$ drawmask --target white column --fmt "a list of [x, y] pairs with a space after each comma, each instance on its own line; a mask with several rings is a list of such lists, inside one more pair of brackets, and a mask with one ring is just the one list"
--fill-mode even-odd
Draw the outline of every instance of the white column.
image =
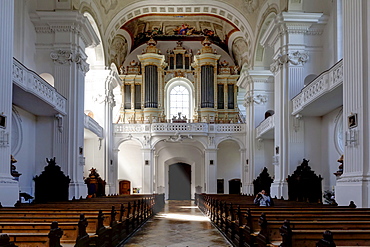
[[246, 92], [244, 97], [246, 110], [246, 127], [247, 133], [246, 138], [246, 152], [244, 161], [244, 174], [245, 180], [243, 184], [243, 193], [252, 194], [253, 192], [253, 180], [258, 176], [254, 173], [260, 170], [267, 166], [272, 173], [272, 164], [267, 164], [265, 156], [270, 150], [260, 150], [261, 143], [262, 139], [256, 141], [256, 128], [264, 119], [265, 112], [270, 109], [274, 109], [273, 98], [272, 96], [273, 92], [273, 83], [270, 83], [269, 78], [274, 75], [269, 71], [263, 70], [248, 71], [247, 69], [243, 68], [238, 82], [238, 86], [243, 88]]
[[63, 172], [71, 178], [71, 182], [69, 188], [69, 198], [75, 197], [78, 198], [87, 196], [87, 187], [83, 180], [84, 160], [84, 113], [85, 75], [89, 68], [86, 59], [85, 48], [92, 45], [100, 42], [87, 18], [77, 11], [41, 11], [30, 17], [34, 24], [37, 35], [36, 56], [40, 57], [40, 61], [46, 61], [47, 57], [55, 64], [47, 63], [38, 63], [39, 70], [48, 70], [54, 77], [56, 90], [67, 99], [66, 114], [63, 118], [63, 127], [62, 131], [55, 131], [53, 149], [53, 154], [56, 158], [56, 162], [61, 166]]
[[0, 23], [4, 23], [0, 27], [0, 35], [1, 39], [0, 46], [0, 83], [1, 87], [0, 94], [0, 113], [2, 117], [6, 117], [5, 122], [5, 128], [0, 127], [0, 203], [5, 207], [12, 207], [17, 201], [19, 197], [19, 186], [17, 181], [13, 180], [13, 178], [10, 174], [11, 136], [12, 100], [12, 87], [13, 43], [14, 12], [14, 0], [4, 0], [0, 2]]
[[67, 107], [67, 115], [63, 119], [63, 131], [55, 131], [54, 146], [54, 154], [57, 163], [62, 169], [71, 178], [71, 182], [69, 186], [69, 198], [75, 197], [78, 198], [87, 196], [87, 188], [83, 180], [83, 168], [84, 164], [83, 160], [84, 152], [83, 148], [84, 132], [84, 77], [88, 67], [85, 61], [86, 55], [80, 51], [80, 53], [70, 50], [57, 49], [51, 52], [51, 58], [54, 62], [54, 68], [55, 88], [68, 100]]
[[253, 187], [251, 183], [248, 181], [253, 181], [253, 177], [250, 176], [249, 169], [249, 159], [247, 162], [246, 155], [246, 149], [240, 149], [239, 152], [240, 152], [241, 170], [242, 177], [241, 175], [242, 191], [242, 193], [247, 194], [251, 194], [252, 190], [253, 192]]
[[[369, 99], [370, 91], [369, 86], [368, 69], [369, 61], [368, 50], [370, 38], [367, 32], [362, 31], [368, 27], [370, 19], [369, 15], [370, 7], [368, 1], [355, 1], [345, 0], [342, 2], [343, 14], [343, 45], [344, 49], [343, 58], [343, 116], [344, 136], [346, 145], [344, 149], [344, 174], [337, 180], [336, 191], [336, 200], [339, 205], [348, 205], [351, 200], [359, 207], [370, 207], [369, 162], [369, 142], [370, 137], [369, 128], [370, 111], [369, 106]], [[353, 117], [357, 116], [357, 126], [353, 127], [349, 126], [349, 116]]]
[[[274, 73], [275, 95], [275, 123], [274, 144], [275, 150], [274, 155], [275, 175], [275, 179], [271, 189], [271, 195], [279, 198], [282, 196], [287, 200], [288, 192], [286, 179], [288, 175], [292, 173], [304, 157], [303, 128], [299, 129], [293, 127], [294, 116], [291, 115], [292, 110], [291, 99], [299, 93], [304, 86], [304, 77], [306, 73], [304, 66], [308, 60], [310, 55], [306, 50], [306, 44], [310, 34], [312, 25], [316, 23], [320, 23], [323, 16], [323, 13], [299, 13], [299, 16], [296, 11], [302, 11], [303, 1], [289, 1], [289, 12], [282, 12], [276, 20], [275, 24], [271, 24], [262, 38], [262, 42], [265, 46], [269, 46], [273, 47], [275, 52], [270, 69]], [[312, 157], [312, 163], [318, 163], [321, 161], [316, 157]], [[284, 30], [281, 34], [280, 30]]]
[[108, 74], [105, 83], [104, 118], [105, 142], [105, 170], [107, 186], [106, 190], [109, 191], [109, 194], [113, 194], [117, 193], [116, 187], [117, 183], [118, 159], [114, 160], [113, 155], [113, 119], [112, 112], [115, 105], [114, 96], [113, 92], [114, 86], [114, 77]]
[[117, 148], [113, 148], [112, 153], [112, 164], [109, 163], [109, 166], [105, 169], [110, 170], [109, 173], [110, 175], [109, 180], [111, 180], [112, 181], [109, 186], [106, 187], [106, 194], [119, 194], [119, 190], [118, 173], [118, 154], [120, 150]]
[[212, 194], [217, 193], [217, 149], [206, 149], [205, 152], [205, 165], [204, 163], [205, 169], [205, 192], [208, 193]]

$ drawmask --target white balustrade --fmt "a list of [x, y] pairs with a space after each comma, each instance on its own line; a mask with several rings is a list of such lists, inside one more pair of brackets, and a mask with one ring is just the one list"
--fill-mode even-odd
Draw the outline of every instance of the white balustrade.
[[275, 115], [272, 115], [267, 118], [258, 125], [256, 129], [256, 138], [258, 138], [262, 136], [265, 133], [272, 129], [274, 129], [275, 125]]
[[333, 90], [339, 86], [343, 83], [343, 60], [341, 60], [331, 68], [329, 70], [322, 73], [314, 80], [310, 83], [304, 88], [302, 89], [301, 93], [294, 97], [292, 101], [293, 105], [293, 109], [292, 114], [295, 115], [306, 106], [320, 97], [329, 92]]
[[26, 68], [25, 66], [15, 59], [13, 59], [13, 83], [27, 92], [31, 93], [41, 99], [45, 102], [50, 105], [58, 112], [64, 115], [66, 114], [66, 99], [56, 91], [56, 89], [39, 76], [39, 75], [32, 71]]
[[100, 138], [103, 138], [103, 128], [92, 118], [86, 115], [84, 115], [84, 128], [87, 129], [88, 129], [94, 133]]
[[156, 133], [171, 133], [175, 132], [186, 133], [198, 133], [202, 134], [213, 133], [241, 133], [245, 131], [245, 124], [218, 124], [196, 123], [155, 123], [153, 124], [114, 124], [114, 129], [115, 133], [143, 133], [143, 132], [155, 134]]

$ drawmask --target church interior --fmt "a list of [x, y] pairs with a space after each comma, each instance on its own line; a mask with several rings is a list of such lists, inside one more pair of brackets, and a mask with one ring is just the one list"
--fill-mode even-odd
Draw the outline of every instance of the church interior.
[[[334, 0], [213, 0], [202, 1], [137, 0], [5, 0], [0, 3], [0, 30], [0, 72], [2, 89], [0, 95], [0, 202], [3, 207], [43, 200], [40, 195], [53, 187], [40, 183], [53, 168], [61, 177], [60, 184], [67, 183], [67, 192], [56, 193], [67, 200], [105, 195], [144, 195], [163, 194], [165, 200], [197, 200], [198, 194], [255, 195], [258, 190], [255, 180], [264, 175], [271, 180], [268, 191], [272, 198], [280, 200], [299, 200], [304, 193], [315, 193], [315, 201], [325, 204], [327, 194], [340, 206], [348, 206], [351, 201], [359, 208], [370, 208], [369, 162], [370, 117], [369, 96], [368, 53], [370, 38], [366, 28], [370, 18], [370, 4], [366, 1]], [[313, 177], [303, 189], [290, 182], [305, 172]]]

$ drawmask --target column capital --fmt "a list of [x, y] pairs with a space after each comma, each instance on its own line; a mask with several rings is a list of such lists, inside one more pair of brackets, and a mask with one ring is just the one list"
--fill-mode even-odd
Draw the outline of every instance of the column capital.
[[87, 57], [86, 54], [78, 52], [74, 52], [70, 50], [66, 50], [58, 49], [60, 50], [55, 50], [50, 52], [50, 57], [53, 61], [55, 64], [64, 65], [72, 65], [70, 64], [75, 63], [77, 64], [79, 69], [85, 74], [89, 71], [89, 65], [86, 61]]
[[82, 14], [77, 11], [57, 11], [37, 11], [36, 13], [30, 14], [31, 20], [35, 26], [36, 33], [50, 34], [61, 33], [70, 33], [79, 36], [83, 42], [83, 48], [90, 46], [94, 46], [100, 43], [99, 37], [98, 37], [88, 19]]
[[270, 70], [272, 73], [276, 73], [280, 70], [281, 66], [285, 64], [298, 66], [299, 65], [303, 65], [308, 61], [309, 57], [308, 53], [306, 52], [297, 51], [293, 52], [289, 52], [284, 54], [278, 54], [276, 58], [275, 58], [270, 66]]
[[275, 20], [270, 23], [261, 39], [261, 44], [264, 46], [269, 46], [273, 47], [279, 39], [281, 37], [284, 35], [294, 34], [311, 35], [320, 35], [323, 33], [324, 25], [328, 22], [328, 17], [322, 13], [315, 13], [293, 12], [283, 12], [276, 16]]

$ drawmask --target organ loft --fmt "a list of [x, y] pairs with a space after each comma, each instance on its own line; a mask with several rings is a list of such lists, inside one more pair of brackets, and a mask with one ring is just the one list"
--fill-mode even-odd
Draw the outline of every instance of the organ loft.
[[[237, 103], [237, 93], [238, 67], [230, 65], [226, 60], [222, 61], [221, 55], [217, 54], [216, 49], [211, 48], [211, 43], [206, 36], [201, 42], [202, 46], [195, 55], [191, 49], [184, 48], [181, 41], [173, 42], [176, 46], [172, 49], [167, 50], [165, 55], [156, 46], [157, 42], [152, 38], [147, 42], [147, 47], [127, 67], [124, 74], [120, 76], [122, 83], [122, 103], [118, 123], [135, 123], [139, 124], [180, 122], [199, 123], [238, 123], [242, 121], [240, 117]], [[175, 88], [171, 90], [183, 90], [186, 95], [190, 93], [193, 97], [183, 95], [182, 100], [188, 101], [190, 107], [186, 109], [170, 105], [171, 97], [175, 97], [169, 91], [166, 95], [168, 82], [177, 78], [186, 81], [186, 88]]]

